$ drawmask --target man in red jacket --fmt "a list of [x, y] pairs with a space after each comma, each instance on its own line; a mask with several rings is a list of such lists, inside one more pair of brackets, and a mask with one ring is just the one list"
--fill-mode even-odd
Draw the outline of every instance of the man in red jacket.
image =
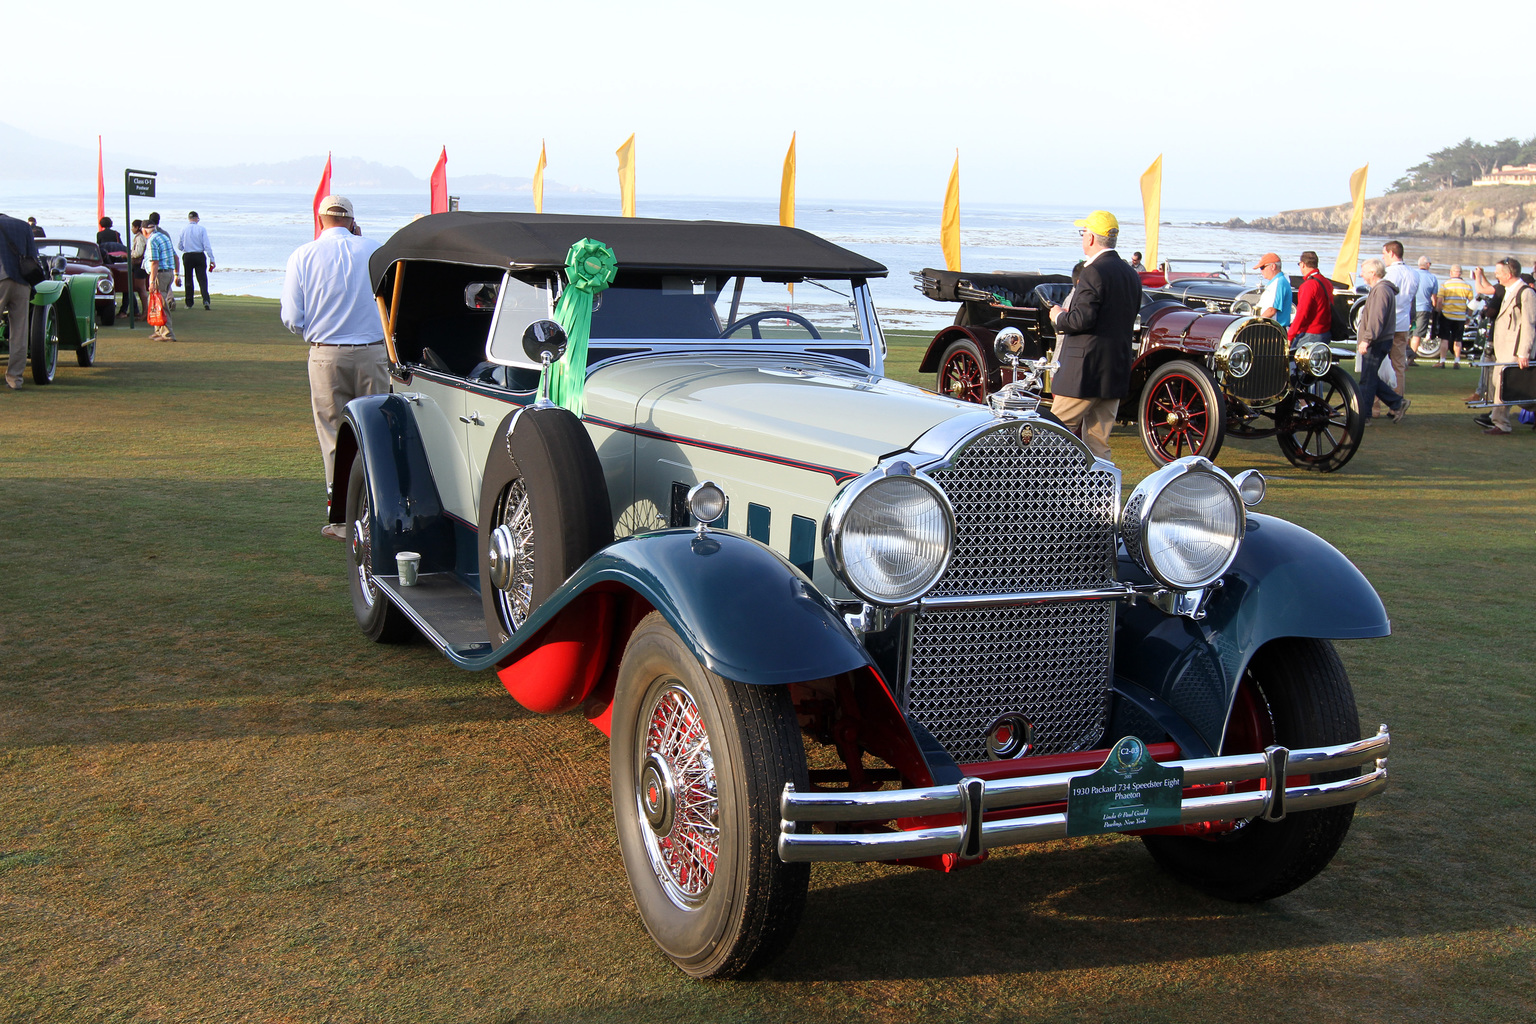
[[1317, 342], [1329, 343], [1331, 339], [1333, 307], [1333, 284], [1318, 270], [1318, 258], [1315, 251], [1308, 250], [1301, 254], [1299, 261], [1304, 277], [1297, 291], [1295, 311], [1288, 333], [1293, 350], [1299, 345]]

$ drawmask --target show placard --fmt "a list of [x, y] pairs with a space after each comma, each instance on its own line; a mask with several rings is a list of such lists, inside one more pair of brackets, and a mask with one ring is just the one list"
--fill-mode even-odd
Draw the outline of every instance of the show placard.
[[1153, 760], [1145, 744], [1133, 735], [1117, 741], [1103, 765], [1094, 772], [1074, 777], [1070, 782], [1067, 815], [1067, 836], [1085, 836], [1107, 832], [1170, 826], [1180, 824], [1184, 769], [1164, 767]]
[[152, 198], [156, 196], [155, 186], [156, 182], [156, 172], [141, 172], [129, 170], [125, 172], [127, 195], [134, 196]]

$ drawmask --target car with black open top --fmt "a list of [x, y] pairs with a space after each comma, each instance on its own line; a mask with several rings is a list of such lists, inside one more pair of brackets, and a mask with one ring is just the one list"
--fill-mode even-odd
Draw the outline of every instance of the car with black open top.
[[391, 361], [392, 393], [353, 400], [338, 440], [332, 522], [347, 523], [349, 592], [362, 631], [381, 643], [426, 637], [459, 667], [495, 671], [511, 696], [538, 713], [580, 713], [606, 734], [617, 843], [641, 918], [661, 951], [695, 977], [735, 975], [771, 960], [796, 931], [813, 862], [881, 860], [948, 871], [982, 864], [992, 849], [1074, 835], [1132, 832], [1175, 877], [1229, 900], [1265, 900], [1295, 889], [1327, 866], [1348, 831], [1356, 803], [1386, 786], [1387, 729], [1362, 737], [1348, 678], [1331, 642], [1388, 635], [1390, 622], [1373, 587], [1343, 555], [1307, 530], [1252, 510], [1265, 486], [1256, 472], [1231, 477], [1203, 457], [1175, 459], [1122, 496], [1120, 471], [1027, 402], [983, 407], [886, 378], [884, 338], [868, 287], [886, 268], [801, 230], [757, 224], [456, 212], [418, 219], [384, 243], [369, 264]]

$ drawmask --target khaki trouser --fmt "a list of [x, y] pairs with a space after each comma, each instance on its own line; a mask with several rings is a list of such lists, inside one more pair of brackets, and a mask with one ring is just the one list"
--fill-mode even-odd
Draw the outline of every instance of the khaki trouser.
[[[1502, 402], [1502, 387], [1503, 375], [1506, 367], [1497, 366], [1488, 369], [1487, 400], [1492, 403]], [[1492, 341], [1493, 359], [1498, 362], [1515, 362], [1514, 342], [1507, 336], [1501, 338], [1496, 335]], [[1513, 428], [1510, 418], [1510, 406], [1496, 406], [1489, 410], [1489, 416], [1494, 428], [1508, 434]]]
[[389, 388], [387, 353], [382, 341], [369, 345], [310, 345], [308, 368], [315, 425], [323, 460], [328, 494], [334, 480], [334, 465], [337, 435], [345, 407], [352, 399], [363, 395], [385, 393]]
[[171, 307], [174, 272], [170, 270], [159, 270], [150, 276], [150, 291], [160, 291], [164, 304], [166, 322], [164, 326], [153, 328], [152, 339], [172, 341], [176, 340], [172, 328]]
[[1082, 439], [1095, 456], [1106, 459], [1110, 458], [1109, 436], [1116, 418], [1121, 398], [1080, 398], [1061, 395], [1053, 395], [1051, 409], [1053, 415]]
[[[1390, 363], [1397, 378], [1394, 390], [1400, 395], [1406, 398], [1406, 375], [1409, 340], [1409, 332], [1405, 331], [1394, 332], [1392, 347], [1390, 351]], [[1389, 410], [1381, 401], [1376, 400], [1373, 416], [1386, 415]]]
[[30, 337], [30, 301], [31, 289], [25, 282], [5, 278], [0, 280], [0, 313], [8, 314], [8, 335], [9, 354], [5, 377], [10, 387], [20, 387], [23, 381]]

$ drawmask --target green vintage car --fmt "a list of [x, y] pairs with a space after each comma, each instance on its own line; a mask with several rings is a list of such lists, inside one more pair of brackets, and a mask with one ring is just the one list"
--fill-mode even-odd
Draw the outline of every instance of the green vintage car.
[[[51, 383], [56, 375], [59, 349], [73, 349], [79, 366], [88, 367], [94, 364], [97, 344], [95, 303], [97, 299], [99, 274], [67, 274], [65, 257], [52, 255], [44, 260], [52, 276], [35, 287], [31, 303], [28, 337], [19, 341], [27, 347], [33, 382], [41, 385]], [[11, 338], [8, 318], [0, 318], [0, 351], [9, 352], [9, 346], [17, 342]]]
[[[1357, 802], [1386, 786], [1387, 730], [1362, 736], [1348, 678], [1331, 641], [1387, 635], [1387, 614], [1369, 582], [1335, 549], [1303, 528], [1253, 511], [1264, 481], [1187, 456], [1157, 470], [1122, 500], [1120, 471], [1028, 402], [965, 403], [885, 377], [886, 344], [868, 285], [885, 267], [801, 230], [760, 224], [455, 212], [425, 217], [397, 232], [369, 261], [391, 358], [392, 391], [353, 400], [338, 439], [332, 522], [346, 524], [345, 570], [358, 626], [375, 642], [429, 641], [463, 669], [496, 671], [510, 695], [535, 712], [580, 714], [608, 736], [615, 834], [638, 911], [661, 951], [692, 976], [731, 976], [772, 958], [799, 924], [813, 862], [884, 861], [948, 871], [981, 865], [993, 849], [1072, 836], [1130, 832], [1172, 876], [1226, 900], [1265, 900], [1293, 890], [1325, 868], [1345, 837]], [[542, 838], [574, 872], [595, 861], [554, 829]]]

